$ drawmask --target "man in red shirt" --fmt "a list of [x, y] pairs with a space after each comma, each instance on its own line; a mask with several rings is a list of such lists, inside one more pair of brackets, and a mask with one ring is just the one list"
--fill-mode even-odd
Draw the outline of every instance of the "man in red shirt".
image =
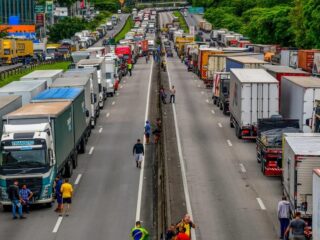
[[180, 228], [179, 231], [178, 236], [177, 234], [176, 240], [190, 240], [190, 238], [186, 233], [186, 229], [184, 228]]

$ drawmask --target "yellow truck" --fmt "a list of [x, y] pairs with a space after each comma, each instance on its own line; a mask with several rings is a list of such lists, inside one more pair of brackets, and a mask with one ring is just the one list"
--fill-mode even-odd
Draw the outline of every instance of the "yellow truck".
[[22, 63], [27, 64], [31, 62], [33, 57], [33, 44], [32, 40], [16, 39], [11, 39], [7, 38], [9, 39], [1, 39], [0, 43], [1, 45], [0, 57], [3, 63], [8, 64], [15, 64], [19, 62], [24, 62]]
[[176, 37], [176, 47], [178, 52], [178, 56], [180, 56], [184, 54], [184, 48], [186, 44], [189, 44], [194, 42], [194, 37], [192, 36], [184, 36], [182, 37]]

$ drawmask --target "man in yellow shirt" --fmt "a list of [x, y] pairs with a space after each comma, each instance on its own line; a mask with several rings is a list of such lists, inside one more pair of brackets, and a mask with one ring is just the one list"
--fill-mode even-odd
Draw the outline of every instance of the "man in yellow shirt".
[[72, 185], [70, 184], [68, 179], [65, 179], [65, 180], [61, 187], [61, 191], [63, 202], [63, 212], [65, 216], [69, 216], [69, 214], [71, 206], [72, 201], [73, 189]]

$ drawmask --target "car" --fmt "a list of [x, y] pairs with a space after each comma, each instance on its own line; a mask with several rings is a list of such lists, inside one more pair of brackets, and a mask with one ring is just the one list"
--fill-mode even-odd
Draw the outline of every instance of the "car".
[[120, 8], [117, 12], [119, 14], [123, 13], [122, 12]]

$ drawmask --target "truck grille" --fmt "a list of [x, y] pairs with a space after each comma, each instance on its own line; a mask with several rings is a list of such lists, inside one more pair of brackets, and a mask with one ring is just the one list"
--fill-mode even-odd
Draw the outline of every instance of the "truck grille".
[[[38, 200], [41, 194], [42, 188], [42, 178], [40, 177], [34, 177], [32, 178], [19, 178], [17, 179], [19, 183], [19, 188], [21, 188], [23, 184], [26, 184], [27, 188], [28, 188], [32, 191], [34, 195], [33, 196], [34, 200]], [[15, 179], [8, 179], [6, 180], [7, 188], [11, 185], [12, 185]]]

